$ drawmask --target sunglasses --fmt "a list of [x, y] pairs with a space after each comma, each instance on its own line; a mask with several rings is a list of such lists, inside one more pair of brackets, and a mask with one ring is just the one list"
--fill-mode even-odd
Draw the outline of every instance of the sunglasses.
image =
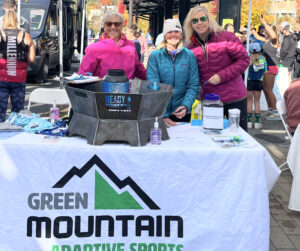
[[119, 27], [121, 26], [121, 22], [107, 22], [104, 24], [108, 27], [111, 27], [113, 25], [118, 28]]
[[199, 20], [202, 22], [206, 22], [208, 20], [207, 16], [202, 16], [198, 19], [199, 18], [194, 18], [191, 20], [192, 24], [198, 24]]

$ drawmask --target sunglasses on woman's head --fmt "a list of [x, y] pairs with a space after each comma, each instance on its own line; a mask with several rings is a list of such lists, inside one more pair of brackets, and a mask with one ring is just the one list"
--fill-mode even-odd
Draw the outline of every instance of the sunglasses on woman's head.
[[107, 22], [104, 24], [108, 27], [111, 27], [113, 25], [116, 27], [120, 27], [121, 26], [121, 22]]
[[199, 18], [194, 18], [191, 20], [192, 24], [196, 24], [200, 21], [199, 20], [202, 22], [206, 22], [208, 20], [207, 16], [202, 16]]

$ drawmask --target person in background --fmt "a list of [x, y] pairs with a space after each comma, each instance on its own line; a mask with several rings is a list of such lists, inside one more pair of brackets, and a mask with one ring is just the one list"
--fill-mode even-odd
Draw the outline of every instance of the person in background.
[[[266, 29], [264, 25], [262, 24], [261, 24], [258, 29], [258, 32], [255, 31], [257, 30], [253, 28], [251, 29], [251, 33], [252, 33], [250, 37], [252, 42], [255, 43], [259, 43], [261, 47], [262, 52], [263, 50], [264, 40], [260, 39], [261, 38], [264, 38], [266, 35]], [[261, 19], [263, 19], [262, 16]], [[259, 38], [257, 37], [261, 37]]]
[[297, 127], [300, 122], [300, 78], [298, 78], [290, 84], [284, 94], [284, 100], [286, 105], [287, 111], [287, 116], [286, 121], [288, 125], [288, 128], [292, 135], [293, 135]]
[[295, 61], [296, 48], [297, 44], [296, 40], [291, 35], [290, 29], [290, 25], [286, 25], [283, 29], [282, 32], [284, 36], [281, 46], [280, 55], [280, 62], [283, 66], [288, 68], [289, 73], [289, 77], [290, 83], [292, 80], [292, 73]]
[[250, 55], [250, 62], [248, 78], [247, 85], [247, 101], [248, 123], [248, 128], [252, 128], [253, 124], [252, 115], [253, 100], [254, 101], [255, 115], [254, 129], [261, 129], [260, 116], [260, 102], [261, 92], [263, 88], [263, 78], [264, 74], [267, 70], [267, 63], [264, 57], [260, 54], [261, 49], [259, 43], [250, 43], [249, 47]]
[[263, 87], [264, 95], [265, 95], [268, 107], [268, 111], [267, 111], [261, 115], [268, 120], [280, 120], [280, 117], [276, 107], [276, 98], [273, 92], [273, 88], [275, 83], [275, 78], [278, 73], [278, 66], [280, 58], [279, 59], [280, 46], [278, 37], [276, 33], [276, 27], [268, 25], [265, 20], [261, 17], [261, 22], [265, 29], [265, 36], [263, 37], [254, 31], [252, 32], [256, 39], [264, 42], [263, 49], [263, 55], [266, 59], [268, 67], [268, 71], [265, 74], [263, 80], [264, 84]]
[[280, 23], [280, 28], [279, 33], [280, 31], [279, 36], [279, 41], [281, 45], [284, 37], [283, 32], [284, 27], [285, 27], [290, 24], [286, 21], [284, 21]]
[[247, 131], [247, 91], [242, 76], [249, 64], [249, 58], [248, 54], [240, 40], [232, 33], [223, 30], [212, 17], [205, 7], [198, 5], [189, 11], [184, 23], [185, 41], [187, 48], [191, 49], [197, 58], [199, 72], [201, 84], [203, 88], [203, 94], [212, 93], [218, 94], [224, 104], [224, 115], [228, 118], [228, 110], [234, 108], [241, 110], [240, 121], [240, 126]]
[[232, 24], [228, 23], [224, 26], [224, 30], [230, 32], [234, 33], [234, 26]]
[[135, 44], [135, 46], [140, 63], [141, 61], [141, 45], [139, 41], [136, 36], [136, 32], [131, 28], [126, 28], [125, 34], [127, 39], [131, 41]]
[[166, 19], [163, 27], [164, 41], [158, 47], [158, 48], [151, 53], [149, 58], [147, 72], [147, 80], [153, 82], [164, 83], [170, 85], [174, 88], [174, 93], [172, 98], [168, 105], [164, 114], [164, 120], [167, 125], [172, 126], [176, 126], [178, 122], [190, 122], [190, 114], [193, 103], [199, 90], [199, 78], [196, 59], [193, 53], [182, 45], [182, 30], [181, 25], [178, 19]]
[[161, 33], [156, 37], [155, 43], [155, 47], [158, 47], [164, 40], [164, 35], [165, 34]]
[[294, 77], [295, 79], [300, 78], [300, 32], [295, 33], [297, 34], [297, 39], [296, 54], [295, 70]]
[[35, 61], [35, 49], [32, 38], [28, 33], [17, 29], [18, 23], [16, 14], [14, 10], [6, 10], [3, 21], [4, 30], [0, 30], [0, 122], [4, 122], [8, 103], [8, 99], [10, 95], [12, 106], [12, 111], [17, 113], [24, 108], [25, 90], [28, 63]]
[[139, 61], [134, 43], [128, 40], [122, 32], [123, 24], [123, 19], [122, 15], [115, 11], [107, 11], [103, 19], [104, 27], [104, 32], [99, 39], [99, 41], [88, 46], [85, 51], [85, 55], [81, 63], [78, 73], [83, 74], [89, 72], [96, 76], [103, 78], [107, 74], [109, 69], [123, 69], [126, 75], [130, 80], [136, 77], [145, 80], [146, 78], [146, 71], [143, 65]]
[[[16, 12], [17, 6], [16, 1], [14, 0], [4, 0], [3, 2], [3, 6], [2, 6], [4, 11], [6, 12], [8, 10], [12, 10]], [[20, 19], [20, 29], [28, 33], [30, 33], [30, 25], [26, 18], [25, 18], [21, 16]], [[0, 19], [0, 29], [3, 29], [3, 16], [1, 16]]]
[[149, 27], [147, 34], [145, 36], [147, 40], [148, 46], [149, 47], [153, 46], [153, 42], [151, 34], [151, 30]]
[[142, 31], [137, 29], [137, 26], [136, 29], [135, 33], [136, 37], [138, 40], [141, 46], [141, 62], [143, 63], [148, 60], [149, 54], [149, 50], [148, 43], [146, 37], [142, 35]]

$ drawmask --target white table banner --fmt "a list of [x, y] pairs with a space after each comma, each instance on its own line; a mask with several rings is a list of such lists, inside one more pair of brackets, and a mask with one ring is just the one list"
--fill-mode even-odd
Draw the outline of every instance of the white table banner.
[[[53, 143], [44, 140], [42, 135], [19, 135], [0, 144], [0, 182], [1, 186], [0, 201], [0, 250], [11, 251], [21, 250], [36, 251], [177, 251], [200, 251], [269, 250], [269, 228], [268, 185], [274, 183], [280, 173], [272, 160], [261, 146], [245, 149], [221, 149], [213, 142], [198, 148], [184, 143], [187, 138], [180, 140], [181, 146], [171, 147], [171, 143], [163, 142], [162, 147], [132, 147], [116, 144], [97, 147], [87, 145], [84, 140], [72, 138]], [[199, 139], [208, 136], [192, 137], [194, 141]]]

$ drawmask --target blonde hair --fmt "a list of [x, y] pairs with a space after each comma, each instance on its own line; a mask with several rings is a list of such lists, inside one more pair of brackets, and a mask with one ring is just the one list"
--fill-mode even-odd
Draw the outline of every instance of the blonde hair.
[[3, 18], [4, 29], [10, 29], [8, 28], [17, 29], [18, 27], [18, 22], [16, 12], [13, 10], [7, 10], [5, 13], [5, 14]]
[[219, 25], [216, 21], [211, 15], [206, 7], [199, 5], [198, 5], [190, 9], [190, 10], [184, 22], [185, 43], [187, 45], [191, 43], [190, 37], [191, 37], [194, 32], [194, 30], [192, 26], [191, 21], [192, 20], [194, 15], [200, 11], [203, 11], [207, 17], [208, 19], [209, 24], [209, 28], [210, 32], [214, 32], [216, 34], [224, 30], [223, 29], [223, 28], [219, 26]]
[[255, 65], [259, 64], [259, 59], [261, 55], [260, 53], [251, 53], [250, 56], [250, 65]]

